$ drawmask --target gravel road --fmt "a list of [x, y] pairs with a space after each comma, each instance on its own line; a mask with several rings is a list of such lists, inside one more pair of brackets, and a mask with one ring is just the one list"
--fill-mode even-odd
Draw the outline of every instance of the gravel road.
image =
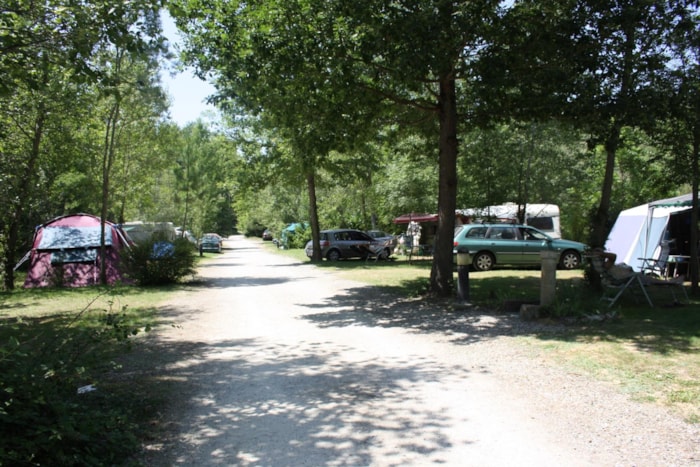
[[496, 315], [469, 310], [447, 313], [420, 302], [398, 301], [361, 284], [344, 280], [323, 269], [264, 252], [257, 241], [231, 236], [222, 255], [204, 264], [199, 272], [204, 284], [176, 294], [161, 310], [168, 323], [148, 337], [167, 358], [158, 359], [157, 376], [178, 388], [169, 413], [162, 415], [167, 431], [161, 439], [146, 447], [148, 465], [337, 466], [700, 466], [700, 433], [697, 426], [689, 425], [661, 408], [631, 401], [615, 387], [558, 368], [512, 338], [529, 326], [514, 315]]

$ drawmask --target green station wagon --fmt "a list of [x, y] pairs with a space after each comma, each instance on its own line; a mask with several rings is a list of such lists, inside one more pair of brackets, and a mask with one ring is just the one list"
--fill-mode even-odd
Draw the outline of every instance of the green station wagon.
[[467, 224], [456, 227], [454, 239], [454, 252], [469, 253], [475, 270], [486, 271], [497, 265], [526, 266], [539, 266], [541, 262], [540, 251], [545, 250], [551, 250], [559, 252], [559, 268], [568, 270], [578, 268], [581, 264], [581, 258], [588, 246], [582, 243], [561, 239], [553, 239], [542, 231], [526, 225], [504, 224]]

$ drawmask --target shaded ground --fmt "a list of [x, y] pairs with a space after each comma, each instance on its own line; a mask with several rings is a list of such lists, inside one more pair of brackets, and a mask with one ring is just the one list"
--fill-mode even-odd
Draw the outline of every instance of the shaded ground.
[[162, 309], [165, 323], [149, 340], [155, 368], [152, 377], [174, 395], [169, 409], [159, 421], [162, 436], [146, 447], [148, 465], [398, 465], [646, 465], [700, 465], [698, 429], [655, 407], [633, 403], [613, 387], [550, 366], [540, 356], [514, 342], [509, 336], [536, 331], [536, 325], [521, 322], [515, 315], [490, 315], [474, 310], [445, 311], [420, 301], [394, 299], [357, 283], [341, 280], [324, 270], [265, 253], [254, 243], [238, 237], [227, 242], [228, 249], [199, 270], [204, 284], [178, 294]]

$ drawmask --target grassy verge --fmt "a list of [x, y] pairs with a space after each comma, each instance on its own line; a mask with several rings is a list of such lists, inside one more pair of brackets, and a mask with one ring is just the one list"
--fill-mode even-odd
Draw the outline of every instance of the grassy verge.
[[133, 336], [148, 330], [157, 321], [157, 307], [172, 291], [173, 287], [145, 289], [133, 287], [115, 288], [46, 289], [22, 289], [0, 294], [0, 449], [0, 465], [128, 465], [130, 456], [139, 450], [149, 417], [163, 404], [162, 395], [144, 388], [145, 381], [134, 381], [125, 376], [120, 361], [133, 350]]
[[[601, 293], [590, 290], [585, 283], [583, 270], [557, 272], [557, 299], [551, 310], [555, 318], [560, 316], [593, 318], [581, 320], [568, 319], [562, 331], [561, 320], [552, 320], [551, 330], [544, 326], [537, 334], [516, 337], [522, 344], [530, 347], [532, 352], [556, 363], [615, 384], [635, 400], [663, 405], [680, 414], [690, 423], [700, 423], [700, 300], [694, 296], [689, 304], [677, 306], [666, 290], [649, 290], [656, 306], [651, 309], [642, 298], [638, 303], [627, 296], [611, 311], [599, 298]], [[403, 256], [393, 261], [385, 262], [343, 261], [332, 263], [325, 261], [316, 265], [352, 280], [373, 285], [402, 296], [421, 296], [429, 283], [431, 261], [421, 259], [409, 261]], [[499, 269], [487, 272], [470, 273], [470, 298], [472, 303], [492, 312], [515, 311], [507, 309], [510, 304], [539, 300], [540, 270]], [[280, 254], [302, 261], [309, 261], [300, 250], [280, 250]]]

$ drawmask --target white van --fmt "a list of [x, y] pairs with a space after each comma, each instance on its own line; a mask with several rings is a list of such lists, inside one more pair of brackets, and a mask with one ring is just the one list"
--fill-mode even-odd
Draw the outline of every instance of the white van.
[[[552, 204], [527, 204], [525, 207], [525, 218], [522, 222], [546, 233], [553, 238], [561, 238], [560, 213], [559, 206]], [[493, 222], [518, 223], [518, 204], [509, 202], [501, 205], [488, 206], [483, 208], [472, 208], [460, 210], [460, 213], [470, 218], [470, 222]]]

